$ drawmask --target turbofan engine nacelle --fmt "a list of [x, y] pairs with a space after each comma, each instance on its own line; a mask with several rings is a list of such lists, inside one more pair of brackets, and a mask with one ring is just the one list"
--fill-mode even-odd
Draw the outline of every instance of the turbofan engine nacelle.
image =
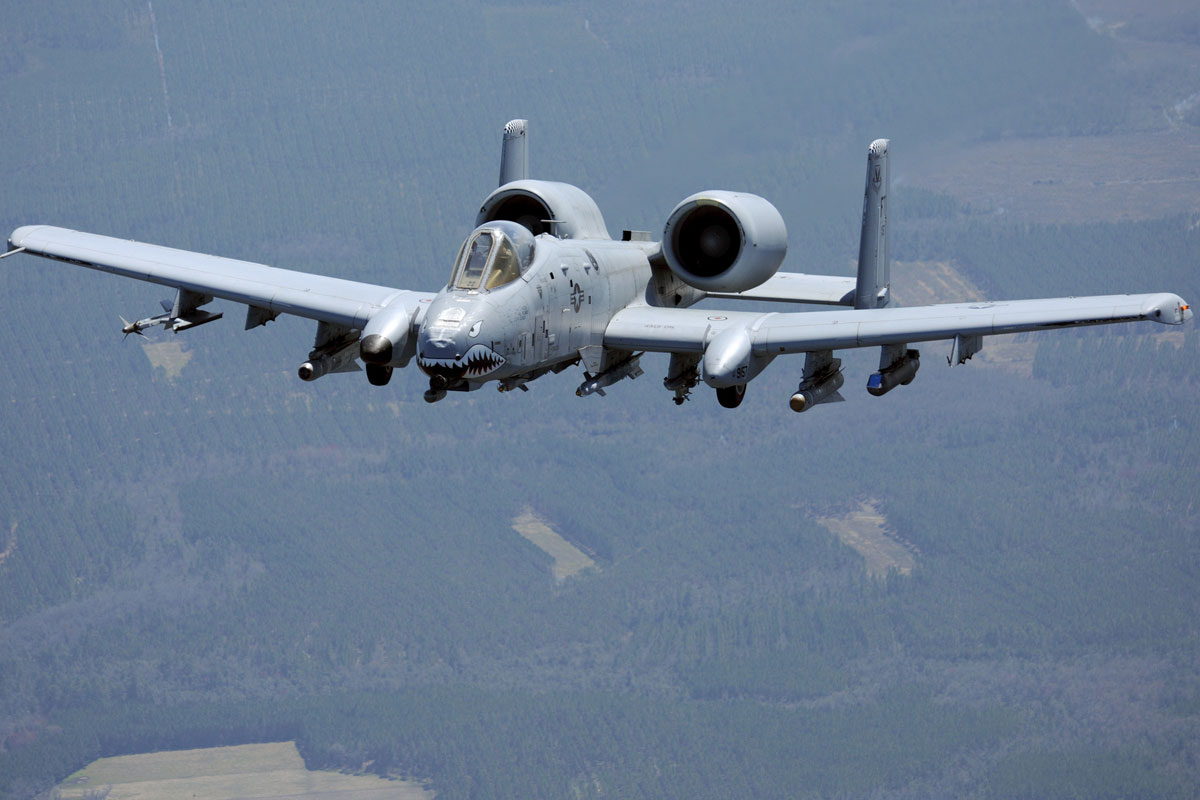
[[579, 188], [566, 183], [536, 180], [516, 180], [500, 186], [486, 198], [477, 216], [476, 227], [497, 220], [508, 220], [522, 225], [536, 235], [544, 233], [567, 239], [610, 239], [601, 212], [592, 198]]
[[694, 194], [677, 205], [666, 222], [662, 244], [663, 254], [672, 272], [682, 281], [704, 291], [725, 293], [745, 291], [764, 282], [778, 271], [786, 256], [787, 244], [786, 226], [777, 209], [768, 201], [756, 195], [736, 192], [714, 190]]
[[415, 353], [416, 344], [415, 337], [411, 335], [416, 308], [407, 298], [400, 297], [395, 299], [383, 309], [373, 315], [363, 330], [359, 346], [359, 355], [365, 364], [383, 367], [404, 367]]

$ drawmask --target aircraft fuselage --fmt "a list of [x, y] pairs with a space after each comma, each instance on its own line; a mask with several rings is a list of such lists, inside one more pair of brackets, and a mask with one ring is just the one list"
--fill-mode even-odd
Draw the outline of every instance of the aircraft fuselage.
[[564, 240], [545, 234], [537, 237], [532, 265], [517, 280], [493, 289], [462, 289], [449, 284], [432, 300], [419, 329], [417, 341], [418, 366], [430, 377], [432, 390], [472, 390], [494, 379], [510, 389], [558, 367], [576, 363], [583, 348], [602, 346], [604, 332], [613, 312], [634, 302], [645, 293], [652, 274], [646, 243], [605, 240]]

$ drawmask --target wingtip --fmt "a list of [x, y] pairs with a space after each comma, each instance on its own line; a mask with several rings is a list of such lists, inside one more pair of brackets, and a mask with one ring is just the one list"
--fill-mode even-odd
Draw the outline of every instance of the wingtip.
[[25, 225], [17, 228], [13, 231], [8, 240], [8, 246], [10, 250], [25, 247], [27, 237], [38, 229], [46, 227], [42, 225]]
[[1181, 324], [1192, 319], [1193, 312], [1189, 304], [1180, 297], [1172, 295], [1173, 303], [1169, 302], [1166, 305], [1169, 312], [1173, 311], [1175, 318], [1175, 324]]
[[1166, 324], [1179, 325], [1192, 319], [1193, 312], [1189, 304], [1176, 294], [1160, 294], [1149, 296], [1143, 307], [1143, 314], [1144, 318]]

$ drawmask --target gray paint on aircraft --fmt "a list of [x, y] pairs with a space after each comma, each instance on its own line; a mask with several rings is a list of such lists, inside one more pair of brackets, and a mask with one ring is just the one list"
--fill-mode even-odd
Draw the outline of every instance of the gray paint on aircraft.
[[[431, 382], [425, 398], [434, 402], [450, 391], [471, 391], [494, 381], [503, 392], [584, 361], [586, 372], [578, 394], [598, 393], [619, 379], [641, 375], [637, 357], [646, 350], [673, 354], [664, 384], [680, 404], [701, 379], [716, 390], [723, 405], [737, 406], [747, 385], [779, 355], [808, 353], [800, 387], [790, 403], [796, 411], [839, 398], [842, 377], [833, 350], [880, 346], [880, 368], [867, 383], [873, 395], [913, 380], [919, 361], [911, 342], [951, 340], [950, 365], [966, 362], [989, 335], [1144, 320], [1179, 325], [1193, 316], [1185, 301], [1171, 293], [1077, 297], [898, 308], [891, 304], [887, 234], [888, 140], [876, 140], [869, 148], [857, 279], [779, 272], [787, 251], [786, 231], [775, 207], [759, 196], [722, 190], [695, 193], [672, 211], [661, 243], [631, 232], [620, 241], [611, 239], [595, 201], [576, 186], [528, 178], [527, 122], [515, 119], [504, 128], [500, 185], [482, 203], [471, 240], [481, 243], [468, 279], [457, 271], [445, 288], [435, 293], [379, 286], [44, 225], [18, 227], [9, 238], [10, 253], [22, 252], [176, 288], [176, 300], [166, 313], [124, 324], [126, 335], [160, 324], [177, 332], [221, 317], [200, 307], [217, 298], [247, 304], [247, 330], [285, 313], [318, 320], [318, 336], [299, 373], [307, 381], [335, 372], [356, 371], [361, 358], [371, 383], [381, 385], [414, 357]], [[769, 313], [689, 308], [706, 297], [823, 304], [841, 307], [832, 311]], [[456, 269], [466, 270], [471, 248], [465, 248]]]

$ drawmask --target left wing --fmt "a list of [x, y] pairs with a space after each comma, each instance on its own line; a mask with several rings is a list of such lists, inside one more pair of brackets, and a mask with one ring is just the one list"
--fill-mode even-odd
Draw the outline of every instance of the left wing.
[[247, 327], [252, 319], [267, 320], [283, 312], [346, 328], [362, 330], [379, 311], [400, 303], [416, 314], [420, 300], [431, 298], [432, 294], [407, 291], [302, 272], [50, 226], [24, 226], [16, 229], [9, 238], [10, 251], [17, 250], [59, 261], [172, 287], [193, 294], [194, 308], [215, 297], [250, 305]]

